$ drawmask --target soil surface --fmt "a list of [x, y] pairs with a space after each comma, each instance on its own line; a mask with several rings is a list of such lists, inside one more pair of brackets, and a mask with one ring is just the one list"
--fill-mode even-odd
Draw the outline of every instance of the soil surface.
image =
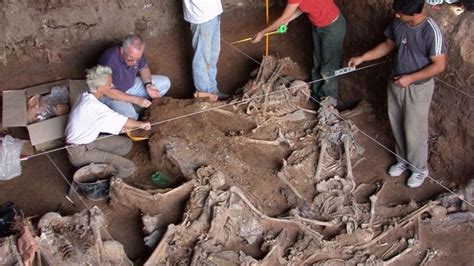
[[[441, 86], [434, 97], [430, 119], [431, 147], [430, 163], [432, 180], [427, 180], [421, 188], [411, 189], [405, 186], [407, 174], [396, 178], [389, 177], [385, 171], [394, 161], [393, 156], [387, 149], [393, 150], [394, 145], [385, 112], [384, 91], [390, 65], [384, 65], [341, 78], [341, 109], [352, 107], [363, 98], [371, 104], [372, 112], [351, 119], [360, 130], [358, 141], [365, 150], [364, 159], [354, 168], [354, 176], [357, 184], [385, 181], [384, 189], [380, 194], [378, 204], [386, 207], [408, 203], [411, 199], [421, 203], [447, 191], [439, 184], [452, 189], [463, 185], [474, 176], [474, 131], [472, 98], [451, 90], [446, 86]], [[54, 211], [66, 216], [97, 204], [109, 220], [108, 230], [112, 238], [122, 243], [128, 256], [138, 264], [143, 263], [152, 251], [144, 245], [139, 211], [115, 205], [112, 209], [105, 201], [95, 202], [74, 195], [72, 204], [65, 198], [75, 169], [68, 162], [66, 152], [62, 150], [22, 162], [23, 175], [6, 182], [0, 182], [0, 203], [11, 200], [36, 222], [45, 213]], [[149, 178], [154, 171], [167, 171], [177, 185], [184, 181], [176, 170], [168, 168], [155, 160], [159, 154], [148, 147], [159, 142], [158, 135], [184, 137], [192, 135], [191, 139], [200, 141], [192, 144], [193, 150], [206, 149], [215, 152], [225, 152], [226, 147], [221, 146], [218, 140], [225, 137], [228, 132], [249, 130], [254, 126], [243, 120], [224, 119], [212, 112], [187, 118], [191, 122], [184, 124], [179, 120], [162, 128], [158, 125], [150, 141], [136, 142], [129, 156], [137, 165], [137, 172], [125, 182], [144, 189], [155, 188]], [[288, 202], [281, 192], [282, 184], [275, 180], [274, 174], [289, 155], [289, 149], [284, 146], [265, 148], [254, 145], [239, 145], [238, 159], [242, 164], [229, 166], [228, 173], [239, 173], [238, 178], [229, 177], [233, 185], [239, 187], [259, 210], [271, 216], [280, 216], [288, 210]], [[263, 44], [255, 45], [245, 44], [232, 48], [228, 42], [254, 34], [262, 23], [261, 10], [243, 9], [225, 14], [222, 19], [222, 51], [220, 59], [218, 80], [222, 90], [231, 93], [240, 88], [250, 79], [250, 73], [259, 66], [243, 54], [260, 61]], [[159, 49], [147, 51], [151, 68], [173, 77], [174, 90], [170, 96], [187, 98], [192, 94], [192, 83], [190, 76], [190, 35], [187, 24], [177, 22], [173, 29], [149, 39], [148, 45]], [[450, 47], [450, 68], [441, 78], [473, 95], [472, 76], [474, 63], [472, 43], [473, 14], [454, 15], [446, 8], [433, 15], [447, 33]], [[429, 265], [470, 265], [474, 259], [472, 251], [474, 235], [472, 225], [463, 224], [448, 228], [441, 228], [428, 225], [420, 225], [418, 239], [423, 242], [424, 247], [438, 250], [440, 255], [434, 258]], [[347, 43], [362, 43], [362, 45], [349, 45], [345, 57], [362, 52], [381, 40], [381, 35], [372, 35], [377, 30], [382, 31], [388, 20], [386, 2], [372, 4], [369, 10], [356, 9], [354, 1], [348, 1], [343, 11], [354, 10], [348, 17], [352, 21], [360, 19], [359, 23], [349, 24]], [[311, 62], [311, 47], [310, 30], [307, 21], [302, 20], [291, 25], [292, 29], [281, 42], [279, 37], [272, 39], [270, 50], [272, 54], [291, 57], [303, 69], [301, 79], [308, 79]], [[2, 75], [16, 76], [16, 72], [25, 71], [31, 73], [31, 80], [24, 76], [14, 78], [15, 82], [31, 85], [42, 81], [45, 74], [49, 73], [53, 79], [82, 77], [82, 71], [54, 64], [45, 70], [43, 64], [35, 64], [25, 56], [17, 61], [19, 67], [0, 68]], [[162, 119], [185, 115], [186, 106], [195, 104], [195, 99], [177, 100], [165, 98], [154, 102], [154, 109], [164, 113]], [[413, 253], [402, 264], [415, 265], [420, 262], [424, 254]], [[95, 52], [80, 56], [82, 66], [91, 66]], [[314, 189], [296, 181], [306, 197], [314, 195]], [[262, 139], [275, 139], [274, 131], [260, 132]], [[201, 131], [202, 126], [211, 121], [216, 132]], [[75, 61], [76, 56], [62, 56], [62, 62]], [[95, 45], [97, 54], [110, 40]], [[373, 29], [366, 25], [374, 21], [384, 21]], [[249, 168], [259, 168], [260, 172], [253, 172], [242, 178]], [[14, 136], [25, 138], [25, 132], [15, 131]], [[274, 9], [272, 15], [278, 14], [281, 9]], [[163, 56], [167, 58], [166, 63], [158, 59]], [[244, 20], [246, 27], [238, 27]], [[202, 143], [210, 143], [214, 146], [206, 146]]]

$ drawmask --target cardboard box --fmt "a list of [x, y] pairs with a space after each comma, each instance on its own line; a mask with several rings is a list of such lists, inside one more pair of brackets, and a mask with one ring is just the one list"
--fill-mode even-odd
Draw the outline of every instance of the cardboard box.
[[27, 114], [28, 98], [37, 94], [48, 94], [53, 86], [68, 86], [69, 90], [69, 102], [71, 109], [77, 97], [83, 92], [87, 90], [87, 86], [84, 80], [62, 80], [31, 87], [20, 90], [3, 91], [3, 127], [26, 127], [30, 138], [31, 143], [37, 151], [44, 150], [60, 146], [64, 144], [64, 133], [68, 118], [67, 114], [31, 124], [28, 124]]

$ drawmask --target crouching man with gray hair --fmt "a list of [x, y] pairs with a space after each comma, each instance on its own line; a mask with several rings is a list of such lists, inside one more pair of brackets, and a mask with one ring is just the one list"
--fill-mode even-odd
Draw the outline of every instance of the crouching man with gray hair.
[[151, 126], [149, 122], [139, 121], [129, 118], [116, 112], [108, 107], [99, 100], [113, 88], [112, 79], [112, 72], [111, 68], [104, 66], [98, 66], [91, 69], [87, 70], [87, 84], [89, 88], [89, 92], [84, 92], [76, 101], [71, 111], [65, 133], [66, 137], [68, 155], [71, 162], [75, 167], [80, 167], [92, 163], [98, 163], [108, 164], [118, 170], [118, 178], [124, 178], [129, 177], [135, 170], [135, 166], [133, 162], [123, 157], [132, 149], [132, 141], [126, 137], [120, 136], [105, 136], [98, 139], [99, 133], [105, 133], [116, 135], [124, 131], [128, 128], [141, 128], [146, 130], [150, 130]]
[[143, 38], [138, 35], [131, 33], [124, 38], [121, 46], [115, 46], [106, 50], [100, 58], [98, 62], [99, 65], [107, 66], [111, 68], [113, 72], [112, 76], [114, 88], [106, 92], [105, 97], [100, 100], [105, 104], [117, 112], [132, 119], [137, 119], [139, 114], [136, 110], [142, 108], [148, 108], [151, 104], [151, 99], [164, 96], [169, 90], [171, 83], [168, 77], [161, 75], [152, 75], [144, 55], [145, 47], [145, 42]]

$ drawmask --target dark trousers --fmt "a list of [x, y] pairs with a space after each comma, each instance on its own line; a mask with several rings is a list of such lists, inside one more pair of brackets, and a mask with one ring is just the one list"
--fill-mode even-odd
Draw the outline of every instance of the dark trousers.
[[[341, 13], [337, 19], [331, 24], [323, 28], [313, 27], [312, 33], [314, 50], [313, 51], [313, 58], [314, 66], [312, 70], [312, 79], [317, 80], [335, 75], [335, 70], [340, 69], [344, 37], [346, 33], [346, 21], [344, 17]], [[313, 96], [318, 101], [320, 101], [322, 97], [329, 96], [333, 97], [337, 100], [338, 88], [338, 78], [331, 78], [331, 79], [320, 81], [312, 84]]]
[[126, 137], [120, 136], [105, 136], [107, 137], [100, 138], [91, 143], [82, 145], [73, 146], [67, 147], [68, 154], [71, 164], [78, 168], [91, 163], [101, 164], [108, 164], [115, 168], [118, 172], [117, 178], [126, 178], [132, 175], [135, 170], [135, 166], [132, 161], [123, 157], [132, 149], [132, 141]]

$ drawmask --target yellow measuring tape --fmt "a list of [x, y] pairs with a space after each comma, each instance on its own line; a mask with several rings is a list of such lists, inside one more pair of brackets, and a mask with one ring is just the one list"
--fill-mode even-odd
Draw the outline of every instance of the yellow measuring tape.
[[[265, 34], [264, 36], [267, 36], [268, 39], [268, 36], [276, 34], [282, 34], [287, 32], [287, 25], [283, 24], [275, 31], [271, 32]], [[253, 39], [253, 37], [249, 37], [249, 38], [242, 39], [234, 42], [232, 42], [232, 44], [236, 44], [245, 42], [249, 41]]]
[[[268, 27], [269, 21], [269, 0], [266, 0], [266, 24]], [[266, 35], [266, 39], [265, 52], [265, 56], [268, 56], [269, 52], [269, 35]]]

